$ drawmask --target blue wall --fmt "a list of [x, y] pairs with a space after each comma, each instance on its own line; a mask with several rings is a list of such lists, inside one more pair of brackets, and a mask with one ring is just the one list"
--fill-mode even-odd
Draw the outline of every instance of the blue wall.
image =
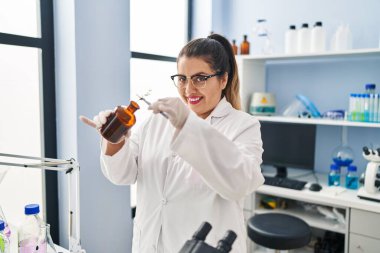
[[[316, 21], [322, 21], [326, 29], [328, 46], [333, 33], [339, 24], [343, 22], [349, 24], [353, 35], [353, 48], [373, 48], [379, 46], [380, 20], [378, 13], [380, 9], [380, 1], [376, 0], [357, 1], [353, 0], [336, 0], [332, 1], [326, 0], [315, 1], [293, 0], [284, 1], [272, 0], [240, 0], [230, 1], [226, 0], [218, 1], [214, 0], [213, 7], [213, 31], [223, 34], [231, 40], [235, 38], [239, 44], [243, 34], [248, 34], [253, 53], [257, 53], [260, 43], [256, 41], [253, 35], [253, 28], [258, 18], [266, 18], [268, 22], [268, 27], [272, 35], [272, 39], [275, 46], [276, 53], [281, 54], [283, 49], [284, 34], [290, 24], [295, 24], [298, 28], [301, 23], [307, 22], [310, 26]], [[380, 58], [374, 58], [370, 59], [341, 60], [309, 62], [290, 62], [270, 63], [267, 67], [267, 90], [276, 94], [279, 108], [286, 106], [294, 97], [298, 93], [308, 96], [317, 106], [321, 112], [331, 109], [347, 109], [349, 92], [363, 92], [365, 83], [373, 82], [378, 85], [377, 91], [380, 92]], [[333, 149], [340, 144], [342, 127], [318, 126], [315, 163], [316, 171], [328, 171]], [[366, 165], [366, 161], [361, 157], [361, 146], [372, 144], [380, 144], [380, 130], [376, 129], [349, 127], [348, 132], [348, 143], [354, 150], [356, 157], [354, 163], [358, 165], [361, 172]], [[220, 11], [220, 5], [223, 5], [223, 11]]]

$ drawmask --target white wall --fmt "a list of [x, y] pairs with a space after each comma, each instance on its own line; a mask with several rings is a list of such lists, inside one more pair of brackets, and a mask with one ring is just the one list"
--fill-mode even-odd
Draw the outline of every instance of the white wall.
[[[81, 123], [78, 119], [79, 115], [93, 116], [101, 110], [112, 108], [129, 100], [129, 62], [130, 58], [129, 41], [129, 1], [117, 0], [104, 1], [98, 0], [66, 1], [54, 1], [55, 17], [56, 89], [57, 109], [58, 157], [63, 158], [73, 157], [81, 164], [81, 235], [83, 247], [89, 252], [131, 252], [132, 225], [130, 209], [129, 187], [112, 185], [103, 175], [100, 170], [99, 159], [99, 138], [96, 131]], [[66, 176], [61, 176], [59, 180], [60, 200], [60, 232], [61, 244], [67, 247], [67, 222], [66, 215], [67, 211]]]

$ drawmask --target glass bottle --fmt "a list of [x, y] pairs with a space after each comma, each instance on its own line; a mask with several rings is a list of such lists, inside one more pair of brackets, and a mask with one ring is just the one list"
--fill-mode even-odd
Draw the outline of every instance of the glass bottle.
[[5, 225], [4, 221], [0, 220], [0, 253], [9, 253], [10, 251], [10, 243], [9, 238], [5, 235], [4, 231], [5, 227]]
[[357, 168], [355, 165], [351, 165], [347, 168], [347, 172], [345, 180], [345, 187], [349, 189], [358, 189], [359, 182], [358, 182], [359, 180], [357, 172]]
[[247, 39], [247, 35], [244, 35], [243, 37], [244, 39], [240, 46], [240, 54], [243, 55], [248, 55], [250, 50], [250, 44]]
[[39, 216], [39, 212], [40, 212], [38, 204], [30, 204], [25, 206], [25, 219], [21, 225], [18, 231], [18, 245], [19, 253], [46, 253], [46, 226], [42, 219]]
[[107, 118], [107, 122], [104, 124], [100, 130], [102, 136], [107, 140], [112, 143], [117, 143], [121, 141], [127, 133], [130, 128], [136, 123], [136, 118], [134, 114], [135, 111], [141, 107], [135, 102], [131, 101], [128, 107], [124, 106], [118, 106], [114, 112]]
[[232, 40], [232, 45], [231, 45], [235, 56], [236, 55], [238, 54], [238, 48], [236, 44], [236, 40]]
[[330, 171], [328, 177], [328, 185], [331, 186], [340, 186], [340, 168], [339, 166], [335, 164], [331, 164], [330, 169]]

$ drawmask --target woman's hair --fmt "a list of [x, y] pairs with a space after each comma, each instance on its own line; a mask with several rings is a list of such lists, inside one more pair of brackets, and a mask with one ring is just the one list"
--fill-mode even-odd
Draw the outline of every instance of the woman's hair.
[[215, 72], [219, 72], [228, 73], [228, 79], [227, 84], [225, 88], [222, 92], [222, 96], [225, 96], [227, 101], [236, 109], [241, 110], [241, 103], [239, 91], [239, 81], [238, 74], [237, 65], [233, 51], [231, 45], [227, 39], [222, 36], [218, 34], [212, 34], [205, 38], [201, 38], [192, 40], [183, 47], [178, 56], [177, 61], [183, 56], [190, 57], [197, 57], [201, 58], [206, 61]]

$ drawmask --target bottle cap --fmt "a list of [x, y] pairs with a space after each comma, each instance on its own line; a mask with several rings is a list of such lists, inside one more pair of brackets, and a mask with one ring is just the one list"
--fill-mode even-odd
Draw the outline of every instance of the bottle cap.
[[348, 171], [352, 172], [356, 172], [357, 170], [357, 166], [353, 165], [349, 165], [351, 166], [348, 166]]
[[296, 26], [294, 25], [290, 25], [289, 28], [291, 30], [295, 30], [296, 28]]
[[317, 21], [314, 26], [318, 26], [322, 27], [322, 22], [321, 21]]
[[25, 214], [28, 215], [38, 214], [40, 211], [39, 205], [37, 204], [28, 204], [30, 205], [26, 205], [25, 208]]
[[365, 87], [366, 91], [368, 89], [375, 89], [376, 88], [376, 84], [372, 83], [368, 83], [370, 84], [366, 84]]
[[334, 163], [335, 164], [331, 164], [330, 167], [330, 169], [335, 171], [339, 170], [339, 166], [338, 165]]
[[308, 28], [309, 27], [307, 23], [303, 23], [302, 26], [302, 28]]
[[3, 231], [5, 229], [5, 225], [4, 221], [0, 220], [0, 231]]
[[258, 19], [257, 22], [261, 23], [262, 22], [266, 22], [266, 19]]

